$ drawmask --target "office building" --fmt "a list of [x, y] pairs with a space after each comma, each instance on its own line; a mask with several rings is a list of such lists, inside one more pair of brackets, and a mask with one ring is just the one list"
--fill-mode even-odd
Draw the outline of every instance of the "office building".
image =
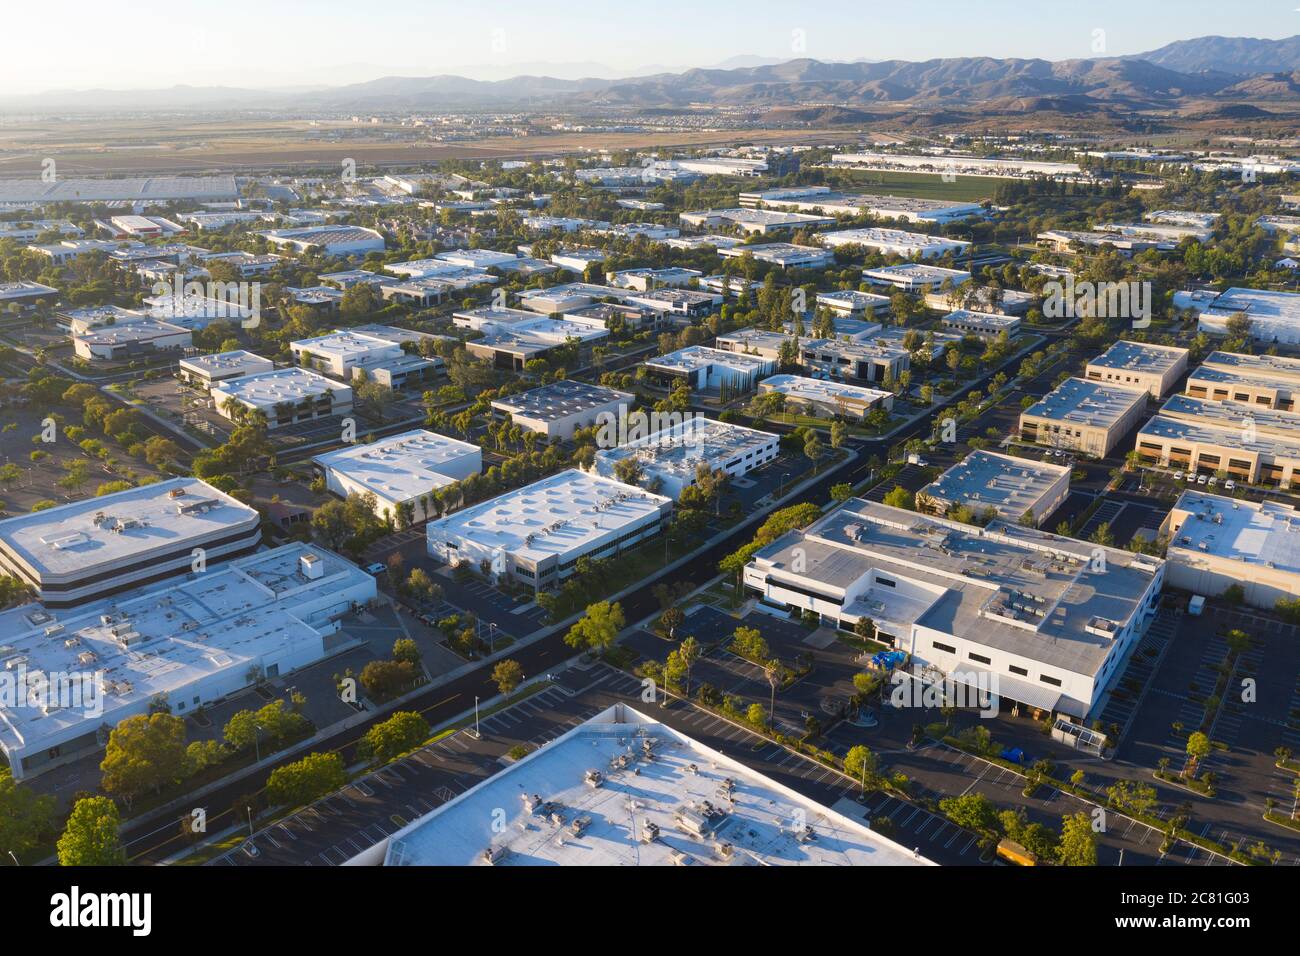
[[1021, 413], [1019, 425], [1022, 440], [1103, 459], [1138, 423], [1145, 414], [1148, 392], [1139, 388], [1130, 388], [1071, 377], [1053, 391]]
[[1069, 493], [1071, 467], [1012, 456], [984, 450], [975, 450], [916, 494], [917, 510], [943, 515], [955, 507], [967, 507], [978, 519], [991, 509], [1003, 521], [1039, 526], [1064, 502]]
[[678, 500], [682, 492], [696, 483], [697, 470], [703, 466], [714, 472], [723, 471], [731, 478], [738, 478], [774, 460], [779, 453], [779, 436], [740, 426], [691, 415], [673, 425], [617, 447], [597, 451], [593, 465], [594, 472], [608, 478], [617, 478], [617, 467], [620, 462], [631, 460], [636, 462], [642, 475], [639, 485]]
[[758, 380], [777, 371], [777, 364], [775, 360], [752, 354], [726, 351], [702, 346], [690, 346], [665, 355], [646, 360], [643, 364], [649, 379], [660, 386], [671, 388], [682, 381], [693, 391], [724, 389], [742, 393], [753, 390]]
[[943, 327], [949, 331], [963, 335], [973, 335], [987, 342], [995, 341], [1004, 334], [1009, 338], [1013, 338], [1017, 335], [1021, 325], [1021, 320], [1013, 316], [992, 313], [978, 312], [965, 309], [958, 309], [947, 314], [942, 320]]
[[73, 350], [78, 357], [86, 360], [125, 361], [140, 358], [150, 358], [161, 352], [172, 352], [192, 348], [192, 334], [190, 329], [171, 323], [146, 318], [138, 321], [121, 324], [97, 326], [72, 335]]
[[576, 430], [595, 427], [609, 418], [616, 420], [622, 419], [636, 402], [636, 395], [574, 380], [562, 379], [540, 387], [494, 400], [491, 404], [494, 413], [509, 415], [512, 422], [520, 425], [523, 429], [543, 435], [550, 441], [569, 440]]
[[759, 383], [759, 393], [778, 392], [784, 395], [784, 408], [819, 417], [839, 417], [849, 419], [863, 419], [873, 410], [881, 408], [887, 411], [892, 409], [895, 397], [893, 392], [824, 379], [817, 379], [794, 375], [778, 374], [766, 378]]
[[230, 420], [238, 421], [241, 413], [235, 409], [264, 415], [268, 430], [350, 412], [353, 405], [353, 392], [351, 388], [308, 369], [290, 368], [230, 379], [213, 386], [210, 390], [214, 408]]
[[274, 364], [271, 360], [244, 350], [235, 350], [227, 352], [180, 359], [177, 374], [181, 380], [208, 391], [214, 384], [230, 379], [274, 371]]
[[409, 521], [419, 522], [437, 513], [426, 498], [432, 492], [482, 471], [482, 454], [478, 446], [421, 429], [411, 431], [317, 456], [312, 460], [317, 473], [324, 478], [328, 490], [345, 499], [352, 493], [375, 495], [377, 515], [396, 521], [400, 507], [409, 505]]
[[874, 250], [886, 255], [895, 255], [905, 258], [916, 256], [925, 259], [937, 258], [947, 255], [961, 255], [971, 244], [966, 241], [887, 228], [858, 228], [820, 233], [816, 240], [830, 248], [851, 247], [861, 247]]
[[1119, 340], [1110, 346], [1105, 353], [1089, 361], [1085, 372], [1087, 379], [1144, 389], [1154, 398], [1159, 399], [1173, 390], [1179, 380], [1188, 370], [1189, 349], [1154, 344]]

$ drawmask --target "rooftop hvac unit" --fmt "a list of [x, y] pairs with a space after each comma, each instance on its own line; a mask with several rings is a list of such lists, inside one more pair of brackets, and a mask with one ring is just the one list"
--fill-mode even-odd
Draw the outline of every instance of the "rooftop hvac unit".
[[299, 562], [299, 569], [301, 574], [309, 580], [320, 580], [324, 574], [324, 561], [320, 556], [314, 553], [300, 555]]

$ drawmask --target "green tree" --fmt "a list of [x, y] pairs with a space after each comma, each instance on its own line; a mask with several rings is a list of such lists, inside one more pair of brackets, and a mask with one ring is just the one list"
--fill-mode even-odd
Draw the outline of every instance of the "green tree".
[[411, 711], [401, 711], [393, 714], [390, 718], [370, 728], [363, 741], [363, 752], [378, 763], [386, 762], [420, 745], [429, 737], [430, 728], [427, 722], [419, 713]]
[[1079, 812], [1063, 818], [1062, 833], [1057, 852], [1057, 857], [1062, 866], [1097, 866], [1097, 837], [1087, 813]]
[[603, 601], [588, 606], [583, 617], [570, 628], [564, 639], [570, 647], [598, 651], [602, 657], [613, 643], [625, 625], [624, 613], [620, 604]]
[[511, 659], [500, 660], [495, 666], [491, 677], [502, 694], [510, 694], [519, 686], [524, 677], [522, 668], [518, 661]]
[[337, 752], [325, 753], [311, 753], [300, 760], [277, 768], [271, 773], [266, 786], [267, 798], [273, 803], [288, 806], [297, 806], [307, 803], [343, 786], [348, 780], [341, 756]]
[[864, 791], [868, 788], [874, 788], [878, 785], [879, 773], [878, 757], [863, 745], [855, 745], [846, 754], [844, 758], [844, 769], [846, 774], [859, 782]]
[[182, 719], [167, 713], [155, 713], [150, 715], [138, 715], [123, 720], [111, 731], [100, 768], [103, 773], [102, 786], [108, 794], [122, 798], [128, 806], [138, 797], [150, 791], [157, 791], [184, 778], [186, 724]]
[[962, 795], [941, 800], [939, 804], [941, 810], [956, 824], [986, 837], [995, 836], [998, 830], [997, 813], [992, 803], [981, 793], [971, 792]]
[[914, 494], [901, 486], [895, 486], [892, 490], [885, 495], [883, 499], [883, 503], [888, 506], [908, 510], [915, 510], [915, 498]]
[[23, 858], [38, 846], [41, 840], [53, 827], [55, 802], [53, 797], [39, 793], [27, 786], [15, 781], [9, 769], [0, 769], [0, 852], [12, 852], [16, 857]]
[[116, 804], [107, 797], [96, 796], [78, 799], [69, 817], [63, 833], [57, 842], [57, 856], [61, 866], [117, 866], [126, 864], [126, 854], [119, 837], [120, 816]]

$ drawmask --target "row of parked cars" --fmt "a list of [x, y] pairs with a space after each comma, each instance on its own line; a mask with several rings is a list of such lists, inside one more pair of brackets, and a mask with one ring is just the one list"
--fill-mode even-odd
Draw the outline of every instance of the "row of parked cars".
[[[1176, 471], [1173, 475], [1174, 481], [1183, 481], [1184, 477], [1188, 483], [1192, 483], [1209, 487], [1215, 487], [1218, 483], [1218, 476], [1201, 474], [1199, 475], [1194, 472], [1188, 471], [1185, 476], [1182, 471]], [[1229, 479], [1225, 481], [1223, 486], [1225, 490], [1231, 491], [1235, 489], [1236, 485], [1235, 480]]]

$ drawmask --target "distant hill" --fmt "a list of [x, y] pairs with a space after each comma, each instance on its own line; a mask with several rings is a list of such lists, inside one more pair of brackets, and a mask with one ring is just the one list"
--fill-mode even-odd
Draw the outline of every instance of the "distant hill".
[[1013, 113], [1110, 113], [1270, 100], [1300, 99], [1300, 37], [1279, 41], [1209, 37], [1170, 44], [1144, 57], [1118, 57], [1051, 61], [1040, 59], [961, 57], [922, 61], [830, 62], [807, 58], [771, 62], [758, 57], [735, 57], [723, 68], [694, 69], [625, 78], [596, 77], [570, 78], [531, 74], [486, 81], [457, 75], [396, 76], [316, 90], [258, 90], [176, 87], [167, 90], [55, 92], [32, 96], [0, 97], [0, 110], [212, 109], [249, 108], [352, 112], [411, 111], [468, 108], [584, 108], [683, 109], [700, 103], [751, 109], [766, 114], [784, 110], [814, 111], [789, 117], [796, 123], [869, 123], [872, 107], [905, 104], [927, 112], [971, 110], [973, 106]]
[[1211, 36], [1173, 42], [1153, 51], [1136, 55], [1133, 59], [1139, 59], [1173, 70], [1186, 73], [1210, 71], [1249, 75], [1268, 73], [1291, 73], [1300, 69], [1300, 35], [1280, 40]]

